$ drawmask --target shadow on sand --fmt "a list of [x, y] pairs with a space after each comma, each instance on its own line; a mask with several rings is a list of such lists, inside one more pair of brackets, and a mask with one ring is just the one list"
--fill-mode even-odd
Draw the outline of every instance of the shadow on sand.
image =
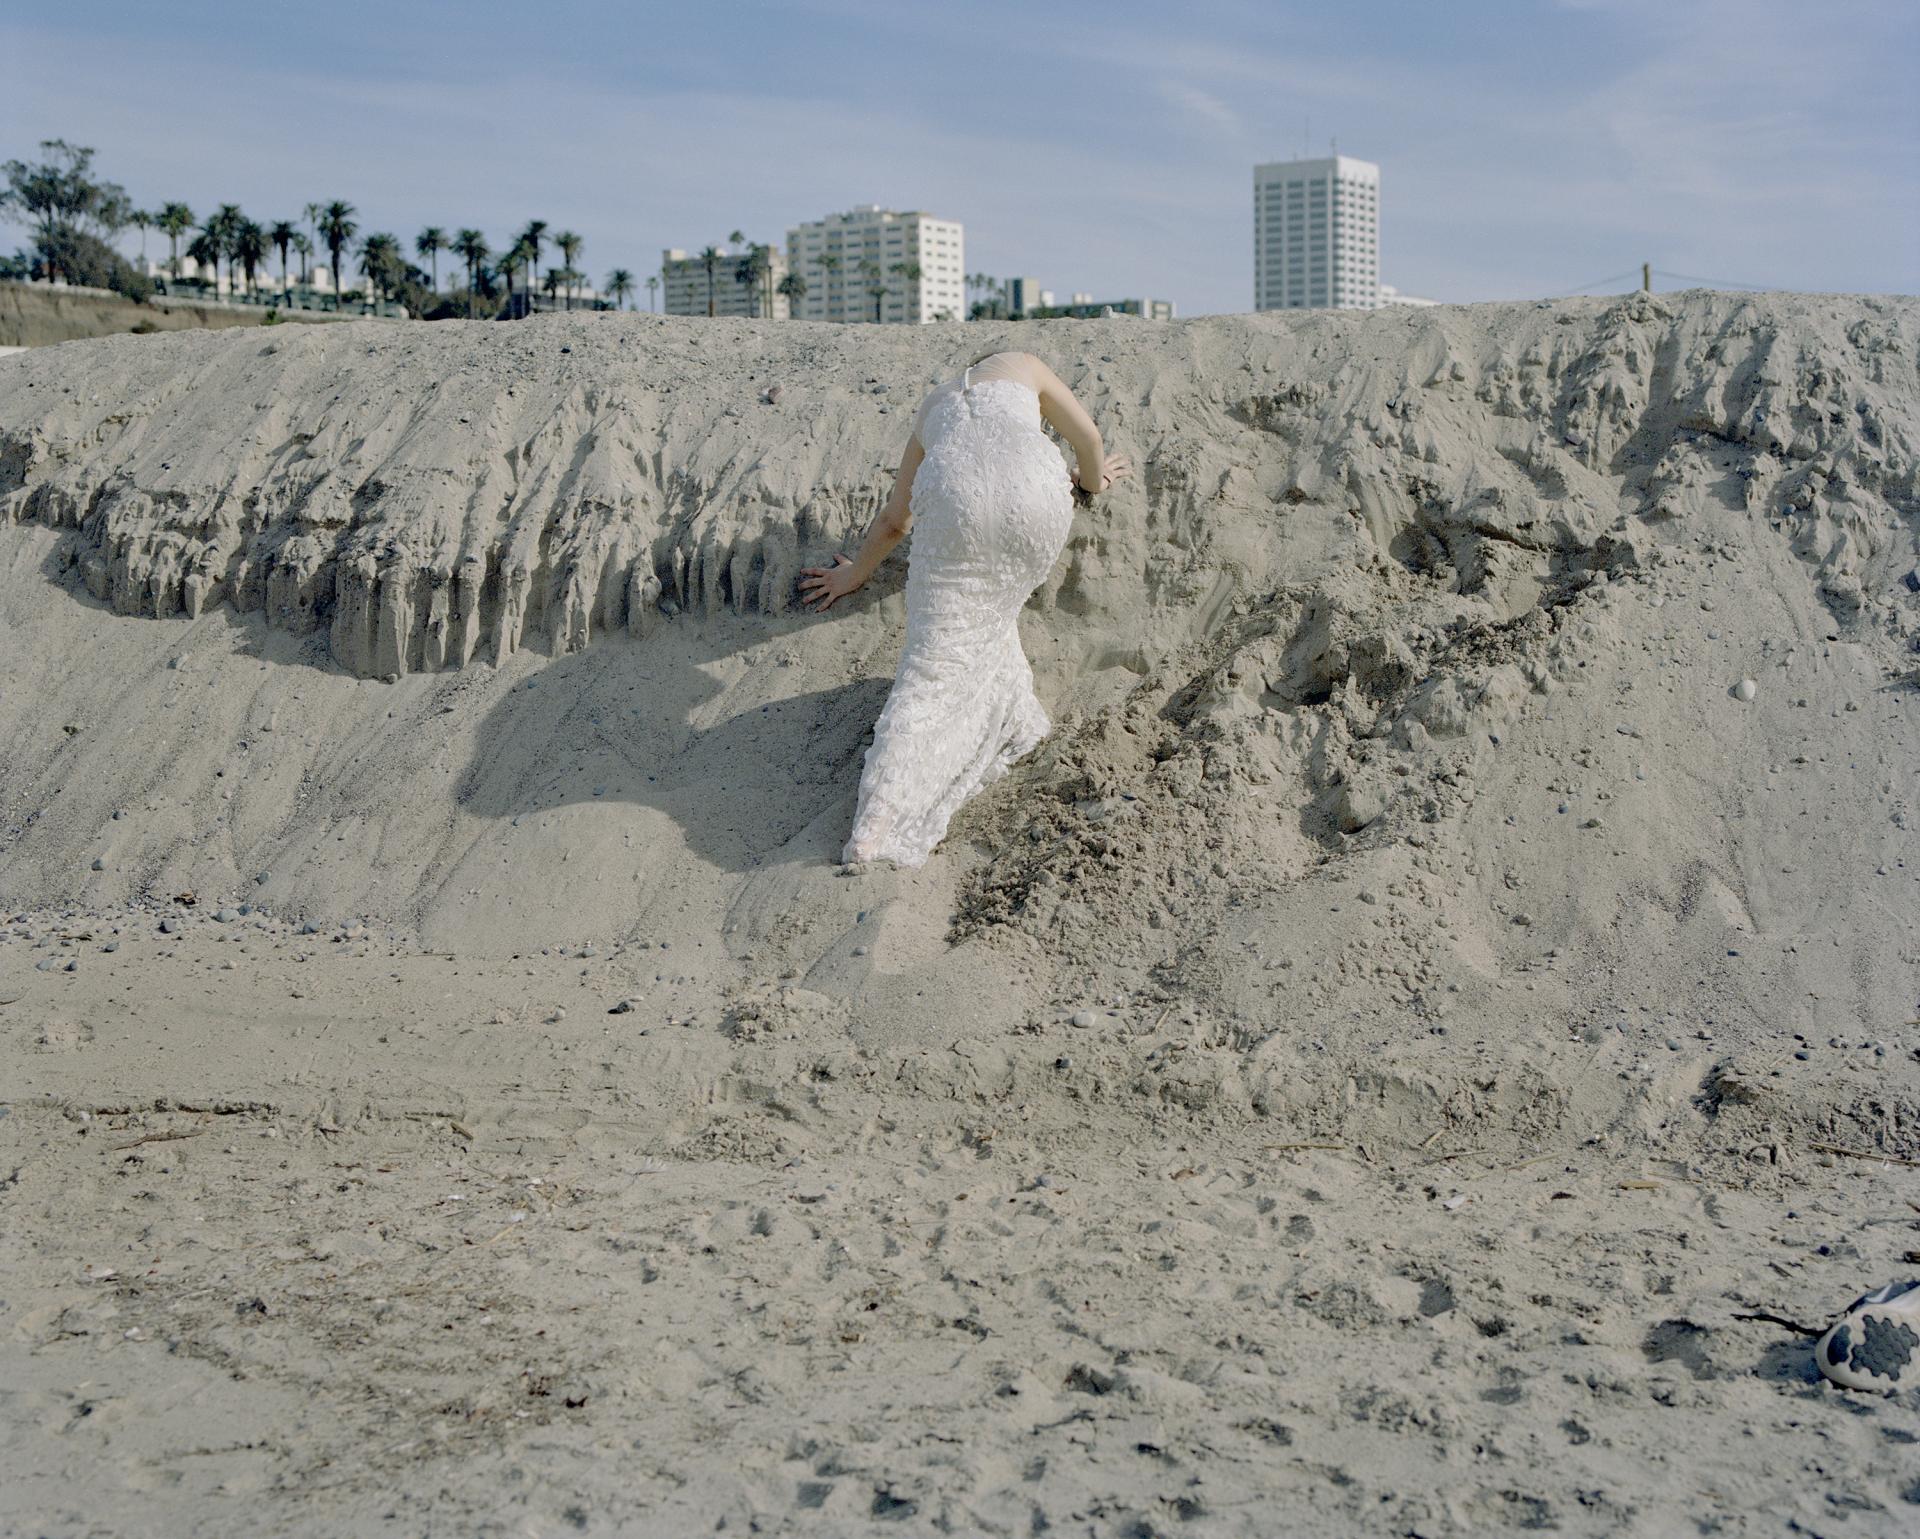
[[664, 622], [644, 640], [611, 639], [549, 662], [496, 699], [478, 729], [474, 759], [459, 785], [459, 801], [474, 816], [511, 820], [576, 804], [641, 805], [661, 812], [679, 829], [688, 853], [716, 869], [743, 873], [765, 865], [817, 819], [843, 801], [850, 821], [864, 750], [891, 684], [891, 677], [867, 677], [825, 688], [807, 689], [801, 648], [818, 653], [818, 643], [801, 639], [823, 620], [728, 617]]

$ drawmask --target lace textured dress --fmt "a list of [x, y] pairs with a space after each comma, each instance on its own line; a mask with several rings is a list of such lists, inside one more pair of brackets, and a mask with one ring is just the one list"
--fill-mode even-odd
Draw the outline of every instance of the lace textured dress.
[[1043, 428], [1037, 391], [1023, 381], [995, 371], [996, 355], [929, 393], [915, 422], [924, 453], [911, 489], [912, 535], [906, 592], [907, 632], [899, 669], [866, 756], [853, 828], [842, 857], [846, 862], [886, 859], [911, 868], [924, 863], [962, 804], [1040, 742], [1052, 728], [1035, 692], [1016, 624], [1024, 602], [1054, 566], [1071, 528], [1073, 504], [1070, 470]]

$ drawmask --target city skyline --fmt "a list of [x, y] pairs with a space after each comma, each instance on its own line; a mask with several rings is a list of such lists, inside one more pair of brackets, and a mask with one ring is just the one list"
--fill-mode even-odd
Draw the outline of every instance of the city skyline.
[[[257, 218], [290, 217], [316, 197], [353, 200], [369, 229], [471, 224], [502, 232], [537, 217], [582, 231], [586, 269], [652, 271], [659, 250], [718, 242], [733, 228], [778, 247], [795, 224], [863, 204], [933, 211], [966, 227], [970, 270], [1057, 274], [1062, 290], [1171, 296], [1183, 315], [1251, 310], [1249, 166], [1338, 150], [1384, 166], [1379, 279], [1403, 291], [1458, 301], [1558, 294], [1648, 260], [1661, 271], [1758, 286], [1903, 291], [1920, 286], [1920, 125], [1898, 73], [1920, 30], [1903, 8], [1854, 0], [1809, 29], [1788, 6], [1703, 4], [1678, 15], [1634, 0], [1454, 8], [1445, 23], [1419, 6], [1379, 6], [1363, 22], [1295, 7], [1206, 4], [1170, 24], [1140, 3], [1088, 9], [1080, 72], [1062, 69], [1060, 52], [1007, 50], [1010, 7], [900, 11], [852, 0], [764, 8], [747, 51], [675, 11], [637, 20], [601, 3], [552, 6], [536, 27], [488, 0], [446, 17], [396, 16], [350, 0], [328, 13], [259, 15], [221, 0], [189, 0], [161, 16], [114, 0], [80, 30], [49, 21], [0, 23], [0, 48], [30, 64], [0, 104], [0, 149], [24, 157], [49, 136], [95, 146], [98, 168], [140, 201], [239, 202]], [[1011, 127], [1017, 112], [1055, 114], [1060, 128]]]

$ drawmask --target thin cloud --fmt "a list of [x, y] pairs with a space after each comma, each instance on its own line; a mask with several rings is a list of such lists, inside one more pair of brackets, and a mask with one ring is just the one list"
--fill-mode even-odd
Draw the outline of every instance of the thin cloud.
[[1244, 131], [1240, 115], [1218, 97], [1185, 81], [1163, 79], [1156, 82], [1154, 88], [1161, 98], [1187, 116], [1211, 127], [1235, 135]]

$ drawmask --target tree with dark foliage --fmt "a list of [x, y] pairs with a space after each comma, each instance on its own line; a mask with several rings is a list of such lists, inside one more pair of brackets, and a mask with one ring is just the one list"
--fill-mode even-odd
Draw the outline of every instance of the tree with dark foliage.
[[[7, 185], [0, 192], [0, 209], [17, 211], [33, 230], [36, 261], [50, 279], [58, 277], [70, 282], [87, 281], [65, 265], [78, 252], [96, 253], [76, 239], [83, 236], [100, 248], [132, 221], [133, 205], [122, 187], [96, 178], [92, 171], [93, 149], [53, 138], [40, 143], [43, 159], [37, 164], [12, 159], [0, 168]], [[133, 276], [131, 265], [120, 259], [120, 266]]]

